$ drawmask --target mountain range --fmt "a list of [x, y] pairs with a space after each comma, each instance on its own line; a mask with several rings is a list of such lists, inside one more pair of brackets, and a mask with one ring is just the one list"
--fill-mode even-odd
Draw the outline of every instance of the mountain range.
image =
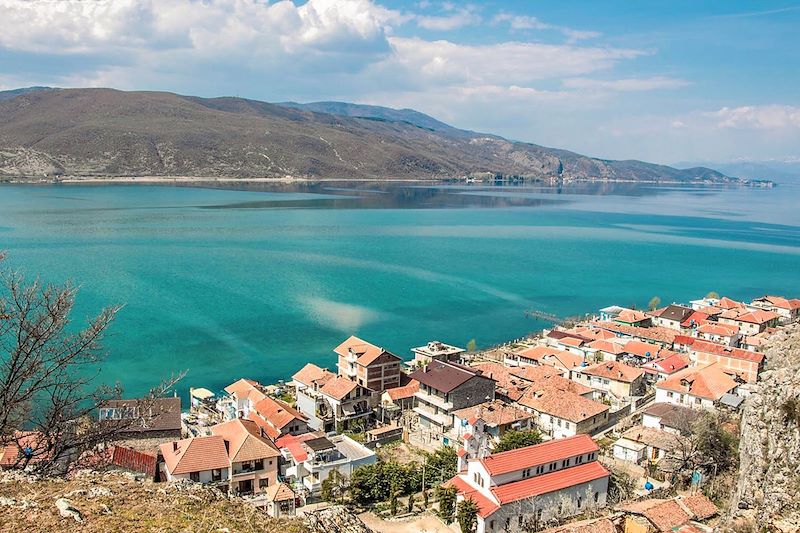
[[30, 88], [0, 93], [0, 179], [15, 179], [52, 177], [179, 176], [251, 178], [286, 178], [371, 180], [378, 179], [445, 179], [488, 178], [542, 179], [551, 181], [602, 180], [709, 182], [734, 182], [738, 181], [705, 166], [681, 169], [633, 160], [617, 161], [592, 158], [568, 151], [508, 140], [498, 136], [457, 129], [417, 111], [334, 102], [273, 104], [234, 97], [204, 98], [161, 92], [128, 92], [111, 89], [68, 89]]

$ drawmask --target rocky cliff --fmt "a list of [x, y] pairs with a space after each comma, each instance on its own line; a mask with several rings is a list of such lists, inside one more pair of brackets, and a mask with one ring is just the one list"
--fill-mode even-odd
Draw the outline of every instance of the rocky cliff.
[[736, 493], [732, 499], [732, 507], [727, 525], [733, 531], [800, 531], [800, 325], [796, 325], [778, 332], [770, 338], [765, 352], [768, 359], [767, 368], [753, 392], [744, 403], [740, 447], [740, 470]]

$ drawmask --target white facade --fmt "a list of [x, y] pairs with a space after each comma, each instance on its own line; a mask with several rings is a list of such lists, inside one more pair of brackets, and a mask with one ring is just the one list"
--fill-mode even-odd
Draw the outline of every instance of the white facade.
[[676, 392], [660, 388], [656, 385], [656, 392], [655, 403], [669, 403], [675, 405], [680, 405], [695, 409], [704, 409], [713, 410], [715, 407], [713, 400], [689, 394]]

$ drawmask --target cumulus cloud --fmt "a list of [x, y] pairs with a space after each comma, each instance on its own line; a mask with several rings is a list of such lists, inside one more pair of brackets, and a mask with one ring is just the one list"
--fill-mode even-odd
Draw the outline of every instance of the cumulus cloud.
[[704, 113], [703, 116], [711, 120], [718, 128], [734, 129], [776, 130], [785, 129], [795, 129], [800, 128], [800, 107], [784, 105], [764, 105], [760, 106], [744, 106], [732, 108], [724, 107], [717, 111]]

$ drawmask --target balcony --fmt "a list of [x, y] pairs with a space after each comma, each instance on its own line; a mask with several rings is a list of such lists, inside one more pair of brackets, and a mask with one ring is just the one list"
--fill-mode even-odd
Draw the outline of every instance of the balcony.
[[453, 409], [453, 403], [445, 401], [445, 399], [439, 396], [432, 394], [426, 393], [421, 390], [415, 393], [415, 397], [419, 400], [428, 404], [436, 406], [443, 410], [449, 411]]
[[443, 429], [451, 426], [453, 421], [451, 415], [443, 413], [434, 413], [432, 410], [419, 406], [413, 408], [413, 411], [422, 417], [432, 421], [437, 425], [441, 426]]

